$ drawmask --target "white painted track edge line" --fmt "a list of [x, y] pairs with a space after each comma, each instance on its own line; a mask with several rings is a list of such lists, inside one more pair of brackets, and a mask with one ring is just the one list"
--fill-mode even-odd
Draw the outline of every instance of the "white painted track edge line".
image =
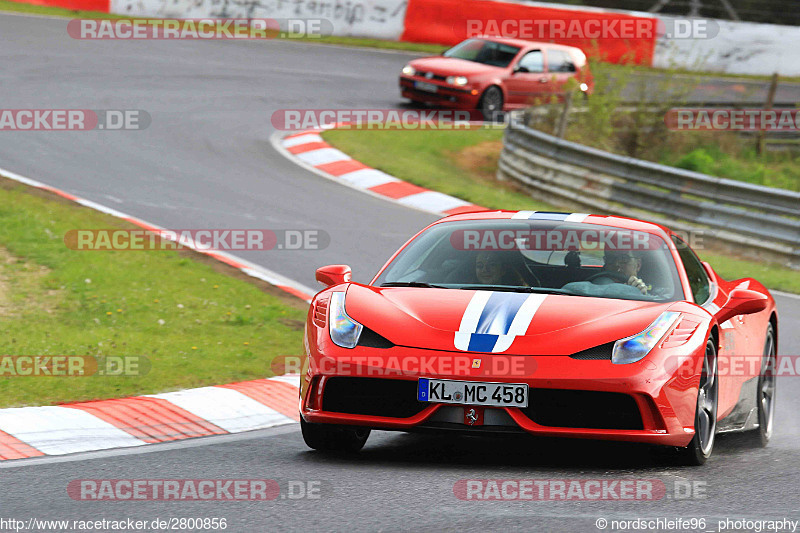
[[[278, 288], [282, 285], [290, 287], [311, 297], [319, 291], [315, 290], [287, 277], [229, 253], [222, 251], [210, 250], [213, 254], [221, 256], [241, 264], [251, 270], [262, 274], [262, 276], [254, 276], [243, 269], [237, 269], [249, 276], [272, 284]], [[166, 229], [158, 225], [144, 220], [137, 217], [103, 205], [93, 201], [82, 198], [76, 196], [74, 203], [117, 218], [128, 218], [158, 229]], [[58, 188], [30, 178], [0, 167], [0, 177], [5, 177], [31, 187], [47, 190], [50, 188], [66, 192]], [[196, 252], [215, 259], [212, 255], [196, 248], [191, 248]], [[270, 279], [275, 279], [279, 283], [273, 283]], [[285, 290], [294, 297], [298, 296]], [[310, 299], [304, 299], [307, 303]]]
[[774, 290], [770, 289], [770, 293], [774, 295], [796, 299], [800, 299], [800, 294], [791, 293], [778, 290]]

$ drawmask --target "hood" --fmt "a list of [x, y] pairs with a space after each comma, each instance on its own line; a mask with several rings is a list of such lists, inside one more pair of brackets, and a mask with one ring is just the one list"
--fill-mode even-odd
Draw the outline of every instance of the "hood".
[[650, 302], [560, 295], [406, 287], [381, 288], [352, 284], [348, 287], [345, 306], [349, 316], [397, 345], [448, 351], [491, 352], [515, 355], [568, 355], [638, 333], [643, 330], [675, 302]]
[[416, 69], [444, 76], [455, 75], [473, 76], [481, 74], [486, 74], [490, 72], [503, 70], [502, 68], [466, 60], [454, 58], [449, 58], [440, 56], [412, 60], [409, 64]]

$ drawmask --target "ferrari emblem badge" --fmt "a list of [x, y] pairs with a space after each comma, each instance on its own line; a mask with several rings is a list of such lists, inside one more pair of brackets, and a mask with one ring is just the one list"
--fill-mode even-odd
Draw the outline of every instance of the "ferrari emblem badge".
[[472, 368], [475, 369], [479, 369], [481, 365], [481, 359], [473, 359], [472, 362]]
[[471, 426], [480, 426], [484, 425], [484, 410], [482, 407], [478, 407], [464, 406], [464, 424]]

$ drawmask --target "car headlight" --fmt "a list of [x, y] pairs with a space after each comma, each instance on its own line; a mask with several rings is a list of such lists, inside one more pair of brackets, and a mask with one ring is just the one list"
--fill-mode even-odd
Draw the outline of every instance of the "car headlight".
[[329, 329], [331, 340], [337, 345], [344, 348], [353, 348], [357, 345], [363, 326], [348, 316], [345, 310], [345, 292], [334, 292], [331, 297], [328, 313], [329, 317]]
[[453, 85], [462, 86], [466, 85], [468, 82], [468, 78], [464, 76], [448, 76], [446, 79], [446, 83]]
[[643, 331], [633, 336], [618, 340], [613, 347], [612, 356], [612, 363], [617, 364], [627, 364], [639, 361], [647, 355], [664, 336], [680, 317], [680, 312], [664, 312], [652, 323]]
[[588, 91], [589, 87], [588, 84], [584, 83], [581, 83], [579, 87], [582, 92], [584, 92]]
[[404, 75], [411, 76], [415, 76], [416, 74], [416, 69], [410, 65], [407, 65], [403, 67], [402, 72]]

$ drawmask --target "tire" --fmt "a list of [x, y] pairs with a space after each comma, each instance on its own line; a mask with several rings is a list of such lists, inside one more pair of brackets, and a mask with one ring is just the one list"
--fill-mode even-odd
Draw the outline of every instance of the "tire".
[[719, 389], [717, 363], [717, 351], [713, 339], [709, 338], [706, 344], [703, 366], [698, 391], [698, 396], [695, 420], [695, 435], [687, 447], [678, 449], [678, 459], [681, 464], [689, 466], [702, 466], [712, 454], [716, 435], [716, 422], [718, 407], [718, 395]]
[[755, 405], [757, 409], [759, 428], [746, 432], [750, 444], [756, 447], [767, 447], [773, 432], [774, 418], [776, 381], [777, 349], [773, 325], [769, 324], [766, 334], [764, 353], [764, 359], [759, 376]]
[[486, 89], [481, 97], [479, 104], [479, 109], [483, 116], [484, 121], [491, 122], [498, 122], [502, 117], [502, 112], [504, 100], [502, 91], [498, 86], [492, 85]]
[[370, 429], [352, 428], [326, 424], [317, 424], [309, 423], [301, 418], [300, 424], [303, 438], [307, 446], [318, 451], [329, 452], [338, 452], [353, 453], [357, 452], [365, 445], [370, 433]]

